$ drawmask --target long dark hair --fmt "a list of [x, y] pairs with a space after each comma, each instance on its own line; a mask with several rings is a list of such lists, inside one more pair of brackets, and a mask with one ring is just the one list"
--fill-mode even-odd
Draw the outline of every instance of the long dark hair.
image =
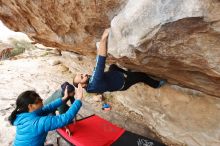
[[18, 97], [16, 101], [16, 107], [15, 109], [11, 114], [8, 119], [11, 124], [13, 125], [14, 121], [15, 121], [16, 117], [17, 114], [24, 113], [29, 111], [28, 106], [29, 104], [33, 104], [38, 100], [40, 99], [41, 100], [40, 96], [34, 91], [26, 91], [22, 93], [18, 96]]

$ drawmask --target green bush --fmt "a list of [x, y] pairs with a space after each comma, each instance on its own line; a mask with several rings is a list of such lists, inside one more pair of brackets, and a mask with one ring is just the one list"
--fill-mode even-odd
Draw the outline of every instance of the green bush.
[[14, 56], [18, 55], [22, 53], [26, 50], [32, 50], [36, 48], [34, 45], [27, 41], [23, 40], [18, 40], [11, 38], [10, 40], [10, 44], [11, 44], [13, 49], [10, 54], [11, 57]]

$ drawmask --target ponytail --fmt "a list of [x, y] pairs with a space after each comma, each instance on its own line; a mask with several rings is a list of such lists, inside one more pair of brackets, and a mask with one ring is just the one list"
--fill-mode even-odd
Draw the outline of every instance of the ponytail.
[[17, 108], [13, 111], [12, 112], [8, 119], [11, 125], [13, 125], [14, 122], [16, 118], [16, 116], [18, 113], [18, 108], [16, 107]]
[[27, 112], [29, 111], [28, 106], [30, 104], [34, 104], [36, 100], [40, 99], [40, 96], [34, 91], [26, 91], [22, 93], [18, 96], [18, 97], [16, 101], [16, 106], [15, 111], [14, 109], [8, 119], [11, 125], [13, 125], [13, 124], [15, 120], [17, 115], [23, 113]]

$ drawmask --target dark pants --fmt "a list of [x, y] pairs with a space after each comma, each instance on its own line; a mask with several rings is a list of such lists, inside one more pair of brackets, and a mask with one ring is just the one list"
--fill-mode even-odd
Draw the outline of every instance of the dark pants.
[[149, 86], [154, 88], [158, 88], [159, 86], [160, 81], [155, 80], [151, 78], [146, 74], [142, 72], [136, 72], [126, 71], [114, 64], [112, 64], [111, 66], [110, 64], [109, 71], [118, 71], [124, 74], [125, 76], [125, 82], [124, 87], [120, 90], [126, 90], [133, 85], [137, 83], [142, 82], [149, 85]]

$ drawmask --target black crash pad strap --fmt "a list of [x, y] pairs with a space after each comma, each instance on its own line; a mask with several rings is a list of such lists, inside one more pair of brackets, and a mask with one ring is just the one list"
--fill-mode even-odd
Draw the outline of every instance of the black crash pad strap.
[[158, 142], [142, 136], [132, 133], [128, 131], [127, 131], [123, 133], [122, 136], [117, 139], [111, 146], [166, 146], [163, 144]]

